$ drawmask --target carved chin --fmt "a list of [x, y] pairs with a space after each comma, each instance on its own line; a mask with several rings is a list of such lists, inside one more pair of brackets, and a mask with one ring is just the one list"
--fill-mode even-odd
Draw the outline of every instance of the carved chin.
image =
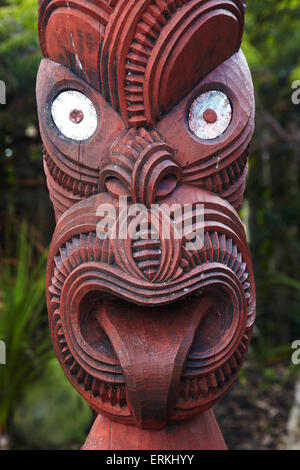
[[47, 276], [48, 306], [52, 337], [60, 362], [71, 382], [97, 412], [104, 413], [112, 419], [146, 428], [163, 427], [166, 423], [183, 419], [210, 408], [233, 382], [246, 354], [254, 320], [255, 300], [252, 266], [243, 227], [234, 209], [217, 197], [199, 189], [182, 187], [175, 191], [167, 203], [184, 202], [187, 194], [192, 201], [204, 204], [203, 243], [199, 249], [194, 238], [194, 249], [187, 249], [187, 241], [171, 235], [170, 240], [161, 236], [156, 240], [100, 240], [96, 233], [99, 219], [96, 214], [97, 207], [111, 199], [106, 195], [94, 196], [73, 206], [59, 220], [50, 251]]

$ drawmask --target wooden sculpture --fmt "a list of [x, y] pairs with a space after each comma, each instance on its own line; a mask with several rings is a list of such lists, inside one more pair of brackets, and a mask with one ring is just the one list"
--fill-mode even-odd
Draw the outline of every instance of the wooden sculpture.
[[[235, 380], [247, 352], [255, 317], [255, 290], [251, 258], [242, 224], [236, 211], [241, 207], [247, 172], [248, 149], [254, 126], [254, 102], [251, 75], [240, 47], [243, 33], [245, 1], [237, 0], [39, 0], [39, 33], [43, 56], [37, 80], [37, 97], [40, 128], [44, 146], [44, 164], [50, 196], [55, 210], [57, 225], [50, 250], [47, 274], [47, 298], [52, 341], [60, 363], [71, 383], [99, 415], [85, 444], [84, 449], [225, 449], [225, 444], [211, 410]], [[198, 217], [199, 206], [203, 217]]]

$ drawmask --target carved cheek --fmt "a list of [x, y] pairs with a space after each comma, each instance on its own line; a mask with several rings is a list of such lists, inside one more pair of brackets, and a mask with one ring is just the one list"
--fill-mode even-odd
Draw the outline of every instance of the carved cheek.
[[[113, 198], [107, 194], [98, 195], [81, 202], [69, 210], [58, 224], [50, 251], [47, 282], [49, 311], [52, 337], [61, 364], [73, 384], [95, 410], [123, 423], [133, 423], [144, 428], [161, 428], [168, 422], [184, 419], [209, 408], [224, 394], [235, 378], [246, 354], [254, 320], [255, 295], [251, 262], [242, 226], [234, 210], [220, 199], [191, 187], [182, 187], [166, 199], [169, 204], [187, 200], [205, 204], [205, 216], [203, 244], [199, 247], [196, 239], [192, 247], [172, 233], [169, 242], [160, 235], [157, 240], [136, 241], [121, 238], [100, 240], [97, 234], [98, 218], [95, 211], [99, 204], [112, 203]], [[174, 303], [171, 309], [167, 307], [170, 302]]]

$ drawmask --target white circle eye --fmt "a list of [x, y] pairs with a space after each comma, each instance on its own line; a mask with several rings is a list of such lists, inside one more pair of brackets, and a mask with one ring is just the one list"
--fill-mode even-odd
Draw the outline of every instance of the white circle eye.
[[232, 106], [227, 96], [219, 90], [212, 90], [202, 94], [197, 98], [193, 102], [190, 109], [188, 121], [190, 129], [197, 137], [206, 140], [212, 140], [224, 133], [228, 127], [232, 118]]
[[85, 140], [91, 137], [94, 133], [96, 131], [98, 118], [96, 110], [93, 104], [89, 98], [81, 92], [73, 90], [68, 90], [60, 93], [53, 102], [51, 108], [51, 112], [54, 123], [62, 134], [71, 139], [77, 141]]

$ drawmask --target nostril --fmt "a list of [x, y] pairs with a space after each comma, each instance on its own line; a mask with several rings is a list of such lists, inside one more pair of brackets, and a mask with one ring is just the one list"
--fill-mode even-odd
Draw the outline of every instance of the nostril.
[[101, 191], [107, 191], [114, 197], [127, 196], [135, 203], [144, 204], [148, 209], [157, 200], [161, 200], [170, 195], [181, 182], [182, 176], [182, 172], [174, 157], [174, 152], [172, 148], [163, 141], [156, 131], [146, 131], [144, 128], [136, 131], [131, 130], [111, 147], [109, 156], [102, 163], [100, 169], [100, 177], [99, 186]]
[[124, 196], [130, 197], [131, 195], [130, 191], [130, 187], [126, 186], [121, 180], [115, 177], [110, 177], [105, 180], [105, 186], [108, 192], [114, 197], [118, 198]]
[[178, 183], [178, 179], [176, 175], [172, 174], [171, 174], [164, 176], [160, 182], [159, 182], [156, 193], [156, 200], [160, 200], [165, 198], [173, 192], [176, 187]]

